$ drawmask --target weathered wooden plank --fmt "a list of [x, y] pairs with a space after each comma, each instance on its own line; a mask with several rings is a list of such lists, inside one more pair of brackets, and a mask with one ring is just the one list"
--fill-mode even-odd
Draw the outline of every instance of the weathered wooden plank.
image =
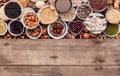
[[42, 40], [1, 40], [0, 43], [0, 65], [97, 65], [97, 63], [101, 63], [103, 65], [119, 65], [120, 63], [120, 40], [84, 40], [44, 40], [40, 39]]
[[3, 76], [120, 76], [120, 66], [0, 66], [0, 75]]

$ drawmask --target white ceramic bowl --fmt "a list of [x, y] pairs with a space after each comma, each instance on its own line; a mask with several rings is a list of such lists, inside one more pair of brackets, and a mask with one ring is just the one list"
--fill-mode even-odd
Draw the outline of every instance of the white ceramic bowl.
[[51, 34], [50, 29], [52, 24], [48, 25], [47, 29], [49, 36], [53, 38], [54, 39], [62, 39], [64, 36], [65, 38], [65, 36], [68, 32], [68, 28], [67, 24], [63, 21], [56, 21], [64, 25], [63, 28], [64, 26], [63, 30], [64, 32], [61, 36], [57, 37]]
[[[98, 34], [101, 33], [106, 29], [107, 25], [107, 21], [104, 17], [105, 16], [100, 13], [93, 13], [91, 14], [90, 14], [88, 18], [86, 18], [85, 23], [86, 28], [91, 32], [94, 34]], [[88, 25], [88, 21], [91, 19], [89, 17], [94, 16], [94, 15], [98, 17], [102, 17], [104, 18], [102, 19], [104, 24], [103, 27], [99, 28], [99, 30], [95, 30], [91, 29], [89, 23]]]
[[10, 26], [12, 22], [17, 21], [21, 22], [22, 24], [22, 22], [18, 20], [14, 20], [10, 22], [9, 21], [8, 28], [7, 26], [9, 33], [13, 36], [21, 36], [19, 35], [23, 34], [25, 28], [24, 27], [23, 25], [23, 29], [21, 33], [17, 34], [12, 33], [10, 30]]
[[40, 33], [37, 37], [33, 37], [28, 34], [27, 30], [28, 30], [30, 29], [26, 29], [26, 35], [31, 39], [38, 39], [42, 34], [42, 28], [40, 24], [39, 26], [36, 27], [40, 27], [41, 32]]
[[6, 34], [7, 30], [7, 26], [6, 22], [5, 22], [2, 20], [0, 20], [0, 22], [4, 23], [4, 24], [6, 28], [6, 29], [3, 34], [0, 34], [0, 36], [2, 36]]
[[[21, 20], [25, 28], [29, 29], [33, 29], [37, 27], [39, 24], [40, 20], [38, 16], [35, 12], [29, 12], [25, 13], [22, 17]], [[28, 27], [24, 22], [24, 17], [29, 13], [35, 13], [33, 14], [37, 15], [38, 19], [38, 22], [36, 26], [32, 27]]]
[[84, 18], [81, 18], [78, 13], [78, 9], [82, 6], [88, 6], [89, 7], [91, 11], [89, 15], [88, 16], [92, 13], [93, 13], [93, 12], [89, 5], [87, 4], [80, 4], [77, 8], [77, 10], [76, 10], [78, 18], [82, 20], [84, 20], [88, 17]]
[[118, 28], [119, 26], [118, 31], [115, 35], [109, 35], [104, 32], [106, 31], [103, 31], [104, 34], [109, 37], [113, 37], [117, 36], [120, 32], [120, 24], [118, 24]]

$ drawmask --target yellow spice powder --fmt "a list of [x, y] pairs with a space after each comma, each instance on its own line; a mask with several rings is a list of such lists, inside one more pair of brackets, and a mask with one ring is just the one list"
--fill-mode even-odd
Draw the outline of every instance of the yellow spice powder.
[[0, 22], [0, 34], [3, 34], [5, 32], [6, 28], [5, 24], [2, 22]]

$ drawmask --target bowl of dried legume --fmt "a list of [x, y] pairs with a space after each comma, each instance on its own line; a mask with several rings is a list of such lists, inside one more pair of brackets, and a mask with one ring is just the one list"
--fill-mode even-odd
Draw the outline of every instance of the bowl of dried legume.
[[109, 23], [108, 22], [107, 27], [103, 32], [106, 36], [110, 37], [114, 37], [118, 35], [120, 31], [120, 24], [113, 24]]

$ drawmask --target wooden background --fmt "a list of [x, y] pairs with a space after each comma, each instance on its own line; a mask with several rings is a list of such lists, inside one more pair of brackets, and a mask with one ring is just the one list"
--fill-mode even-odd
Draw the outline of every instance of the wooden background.
[[82, 39], [78, 40], [33, 40], [24, 40], [20, 39], [22, 40], [0, 40], [0, 76], [120, 76], [120, 40], [93, 40], [95, 39], [87, 40]]

